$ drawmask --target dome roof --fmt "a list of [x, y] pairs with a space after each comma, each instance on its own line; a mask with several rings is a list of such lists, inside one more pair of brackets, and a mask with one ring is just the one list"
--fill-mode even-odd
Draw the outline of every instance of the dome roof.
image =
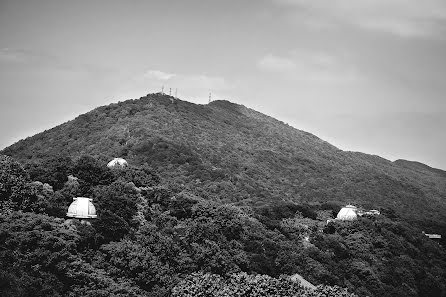
[[78, 218], [88, 219], [89, 218], [97, 218], [96, 211], [91, 198], [77, 197], [72, 199], [74, 200], [73, 201], [69, 207], [66, 215], [69, 217]]
[[114, 167], [124, 167], [128, 165], [127, 161], [125, 159], [121, 158], [114, 158], [114, 159], [110, 161], [107, 165], [107, 167], [111, 168]]
[[357, 212], [356, 214], [357, 209], [355, 206], [351, 205], [347, 205], [340, 210], [336, 218], [338, 220], [353, 220], [357, 219]]

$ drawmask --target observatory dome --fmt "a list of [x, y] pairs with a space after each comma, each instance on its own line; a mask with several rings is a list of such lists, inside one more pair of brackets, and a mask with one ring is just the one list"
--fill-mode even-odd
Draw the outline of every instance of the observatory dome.
[[127, 161], [125, 159], [121, 158], [114, 158], [114, 159], [110, 161], [107, 165], [107, 167], [111, 168], [118, 167], [124, 167], [128, 165]]
[[74, 200], [73, 201], [69, 207], [66, 215], [69, 217], [84, 219], [90, 219], [97, 218], [96, 211], [91, 198], [77, 197], [72, 199]]
[[357, 219], [357, 209], [355, 206], [351, 205], [347, 205], [341, 209], [337, 215], [336, 219], [339, 220], [353, 220]]

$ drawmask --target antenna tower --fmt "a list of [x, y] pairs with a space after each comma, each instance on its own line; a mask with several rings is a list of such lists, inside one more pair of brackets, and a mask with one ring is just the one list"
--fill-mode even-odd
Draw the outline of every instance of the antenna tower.
[[176, 87], [175, 92], [175, 97], [177, 98], [178, 89]]
[[211, 101], [211, 92], [209, 92], [209, 99], [208, 103], [212, 102]]
[[169, 88], [169, 96], [171, 96], [171, 88]]
[[161, 94], [164, 94], [164, 85], [163, 85], [161, 90]]

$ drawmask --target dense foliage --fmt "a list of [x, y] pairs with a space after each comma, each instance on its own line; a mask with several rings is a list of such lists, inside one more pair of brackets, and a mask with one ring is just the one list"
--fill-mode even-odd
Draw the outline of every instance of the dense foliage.
[[[0, 296], [353, 296], [351, 292], [361, 296], [446, 296], [446, 252], [441, 245], [428, 239], [421, 232], [446, 234], [446, 172], [414, 162], [400, 161], [393, 163], [376, 156], [342, 151], [314, 136], [242, 106], [218, 100], [207, 105], [196, 105], [159, 94], [153, 94], [143, 98], [100, 107], [69, 122], [19, 142], [3, 150], [0, 156]], [[90, 223], [63, 219], [73, 197], [92, 197], [99, 217]], [[357, 221], [328, 223], [347, 202], [368, 208], [380, 208], [382, 216], [363, 216]], [[125, 157], [131, 166], [111, 169], [104, 165], [116, 156]], [[319, 287], [310, 289], [290, 280], [289, 276], [297, 274]]]
[[[132, 164], [141, 166], [145, 164], [157, 172], [165, 181], [201, 197], [239, 205], [256, 206], [268, 205], [276, 201], [291, 201], [298, 204], [314, 202], [330, 202], [358, 204], [368, 208], [392, 208], [397, 215], [424, 229], [428, 233], [440, 233], [446, 239], [446, 172], [409, 162], [400, 161], [393, 163], [376, 156], [342, 151], [310, 134], [293, 128], [281, 122], [245, 107], [225, 101], [215, 101], [207, 105], [197, 105], [160, 94], [152, 94], [137, 100], [130, 100], [100, 107], [69, 122], [19, 142], [2, 151], [26, 164], [32, 179], [47, 183], [57, 190], [63, 188], [67, 172], [83, 179], [85, 183], [97, 183], [108, 184], [110, 177], [100, 172], [85, 172], [84, 167], [92, 165], [88, 159], [78, 163], [76, 169], [67, 156], [77, 158], [83, 155], [92, 155], [103, 163], [117, 156], [125, 158]], [[55, 161], [53, 157], [60, 154], [62, 159]]]
[[[220, 200], [204, 199], [171, 180], [165, 182], [148, 165], [109, 169], [102, 160], [87, 156], [80, 156], [74, 159], [60, 156], [24, 167], [11, 158], [2, 156], [0, 176], [1, 201], [0, 226], [0, 295], [5, 296], [316, 296], [355, 296], [350, 291], [360, 296], [446, 296], [446, 252], [439, 244], [428, 239], [420, 230], [397, 217], [389, 210], [385, 215], [364, 217], [356, 221], [326, 223], [339, 209], [339, 203], [300, 203], [278, 201], [272, 204], [252, 207], [224, 203]], [[89, 224], [63, 219], [67, 208], [73, 197], [89, 194], [97, 209], [98, 217]], [[297, 273], [318, 287], [312, 290], [290, 280], [289, 276]]]
[[281, 278], [277, 279], [264, 275], [248, 275], [245, 273], [232, 274], [225, 278], [218, 275], [210, 274], [194, 273], [173, 288], [172, 296], [176, 297], [185, 296], [183, 297], [206, 296], [227, 297], [231, 296], [238, 297], [247, 296], [251, 297], [270, 296], [285, 297], [290, 296], [313, 297], [331, 296], [348, 297], [355, 297], [356, 295], [350, 293], [346, 290], [338, 287], [320, 286], [314, 290], [306, 289], [287, 278]]

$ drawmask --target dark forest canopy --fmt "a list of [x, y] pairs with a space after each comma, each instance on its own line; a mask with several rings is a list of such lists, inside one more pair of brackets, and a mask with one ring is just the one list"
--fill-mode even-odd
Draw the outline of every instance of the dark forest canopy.
[[[267, 205], [252, 207], [242, 207], [202, 198], [175, 185], [161, 185], [159, 176], [149, 167], [130, 166], [111, 170], [95, 158], [85, 156], [72, 160], [62, 156], [48, 161], [53, 167], [35, 165], [25, 168], [12, 158], [3, 156], [0, 159], [1, 210], [0, 217], [0, 293], [4, 296], [154, 296], [228, 296], [352, 296], [378, 296], [446, 296], [446, 252], [439, 244], [430, 240], [415, 227], [394, 217], [392, 211], [379, 216], [363, 217], [356, 221], [325, 223], [339, 211], [339, 205], [331, 203], [319, 204], [302, 204], [280, 201]], [[68, 205], [76, 195], [92, 197], [97, 209], [98, 218], [89, 225], [64, 218]], [[288, 276], [297, 273], [319, 287], [315, 290], [309, 290], [290, 280]], [[64, 174], [76, 175], [76, 179], [67, 177], [61, 187], [56, 188], [47, 183], [62, 184], [63, 179], [57, 179]]]
[[[351, 296], [345, 289], [360, 296], [446, 296], [446, 254], [441, 245], [428, 239], [421, 232], [446, 234], [446, 179], [439, 171], [405, 162], [393, 163], [376, 156], [342, 151], [312, 135], [242, 106], [225, 101], [216, 101], [206, 105], [197, 105], [159, 94], [152, 94], [138, 100], [131, 100], [98, 108], [69, 122], [19, 142], [3, 150], [0, 159], [0, 263], [0, 293], [7, 296], [188, 296], [185, 292], [210, 296], [251, 292], [252, 296], [294, 296]], [[92, 197], [99, 217], [89, 225], [65, 220], [65, 213], [73, 197]], [[370, 209], [380, 209], [382, 216], [363, 217], [356, 221], [327, 223], [347, 203]], [[297, 273], [320, 288], [309, 292], [284, 276]], [[118, 169], [109, 169], [105, 164], [115, 157], [124, 157], [131, 165]], [[220, 284], [212, 290], [206, 283]], [[266, 289], [254, 294], [255, 288]]]
[[432, 233], [442, 233], [446, 238], [446, 178], [442, 170], [426, 170], [427, 166], [415, 166], [409, 162], [391, 162], [377, 156], [343, 151], [309, 133], [293, 128], [279, 121], [243, 106], [225, 101], [215, 101], [205, 105], [198, 105], [160, 94], [151, 94], [136, 100], [130, 100], [97, 108], [66, 123], [21, 141], [3, 150], [2, 153], [30, 165], [46, 162], [58, 154], [76, 159], [82, 155], [91, 155], [103, 162], [122, 156], [132, 164], [140, 166], [144, 164], [154, 169], [164, 180], [182, 187], [202, 197], [243, 206], [263, 205], [278, 201], [291, 201], [297, 203], [327, 202], [332, 201], [342, 204], [350, 203], [370, 208], [393, 208], [398, 215]]

